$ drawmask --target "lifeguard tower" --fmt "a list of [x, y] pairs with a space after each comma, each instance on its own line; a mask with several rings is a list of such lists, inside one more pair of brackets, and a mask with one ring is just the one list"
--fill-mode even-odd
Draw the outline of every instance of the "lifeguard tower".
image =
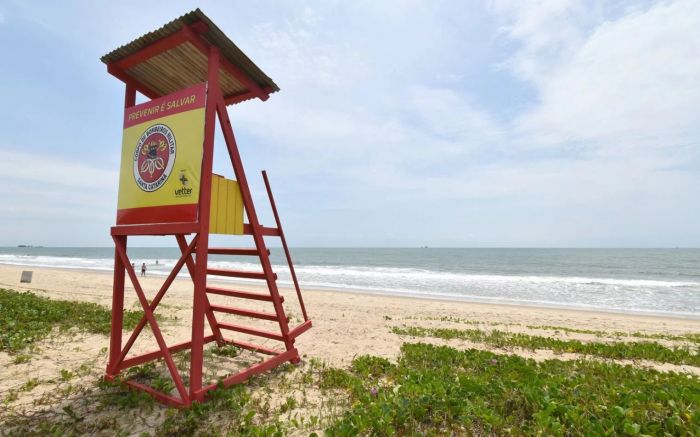
[[[115, 243], [115, 255], [111, 336], [106, 377], [111, 380], [128, 368], [159, 359], [163, 359], [176, 387], [172, 393], [164, 393], [138, 381], [126, 381], [130, 386], [148, 393], [167, 405], [184, 406], [204, 399], [207, 393], [221, 384], [227, 387], [286, 362], [296, 363], [301, 359], [294, 340], [311, 327], [266, 173], [263, 177], [276, 223], [275, 228], [260, 225], [226, 106], [257, 98], [263, 101], [280, 89], [198, 8], [101, 57], [109, 73], [125, 83], [124, 126], [117, 220], [110, 232]], [[146, 235], [174, 236], [181, 252], [180, 258], [152, 298], [148, 298], [127, 254], [127, 238]], [[188, 271], [193, 283], [191, 338], [176, 344], [166, 344], [154, 312], [183, 266]], [[256, 364], [231, 374], [219, 382], [203, 381], [204, 345], [215, 341], [218, 346], [231, 345], [270, 356]], [[290, 328], [265, 241], [265, 236], [280, 237], [304, 321]], [[126, 342], [122, 345], [125, 275], [129, 277], [145, 314]], [[230, 180], [212, 173], [216, 120], [217, 116], [236, 180]], [[208, 267], [208, 255], [222, 255], [258, 257], [262, 271], [240, 271]], [[244, 248], [209, 248], [209, 234], [249, 235], [255, 244]], [[239, 290], [240, 286], [214, 286], [207, 283], [208, 275], [259, 281], [266, 286], [267, 292]], [[128, 354], [146, 324], [150, 327], [158, 347], [155, 351], [137, 355]], [[269, 312], [211, 303], [212, 295], [232, 301], [250, 300], [271, 305]], [[220, 320], [222, 314], [273, 322], [276, 328], [269, 330]], [[190, 349], [188, 385], [175, 365], [172, 354]], [[277, 348], [242, 341], [240, 336], [269, 338], [282, 344]], [[137, 91], [151, 100], [136, 106]]]

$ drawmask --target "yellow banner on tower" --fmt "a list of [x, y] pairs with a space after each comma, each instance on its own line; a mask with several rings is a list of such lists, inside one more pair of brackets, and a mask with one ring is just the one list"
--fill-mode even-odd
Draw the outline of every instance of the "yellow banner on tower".
[[206, 88], [203, 83], [125, 110], [118, 203], [117, 225], [186, 222], [197, 222], [203, 150]]

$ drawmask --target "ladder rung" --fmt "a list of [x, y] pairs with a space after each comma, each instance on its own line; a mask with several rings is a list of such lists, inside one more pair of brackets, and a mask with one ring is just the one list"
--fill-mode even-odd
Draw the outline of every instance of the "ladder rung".
[[[278, 228], [260, 226], [260, 230], [263, 236], [281, 236], [280, 232]], [[253, 229], [252, 225], [248, 224], [244, 224], [244, 228], [243, 232], [247, 235], [253, 235]]]
[[290, 331], [289, 333], [289, 337], [293, 339], [300, 335], [312, 327], [312, 320], [308, 320], [303, 323]]
[[245, 309], [229, 307], [222, 306], [216, 305], [211, 305], [210, 308], [214, 311], [243, 316], [274, 321], [278, 321], [277, 315], [273, 313], [263, 312]]
[[245, 349], [265, 354], [272, 355], [278, 355], [284, 352], [284, 351], [268, 348], [262, 346], [241, 341], [223, 340], [228, 344], [229, 344]]
[[[211, 248], [207, 249], [209, 254], [221, 255], [244, 256], [257, 256], [260, 254], [256, 248]], [[270, 250], [266, 249], [268, 255], [270, 254]]]
[[[240, 298], [256, 300], [272, 302], [273, 300], [272, 296], [268, 294], [234, 290], [227, 289], [216, 287], [207, 287], [206, 289], [207, 293], [222, 295], [224, 296]], [[284, 297], [280, 295], [280, 301], [284, 303]]]
[[[260, 279], [265, 280], [266, 278], [265, 273], [261, 272], [243, 271], [223, 269], [213, 269], [209, 268], [211, 269], [207, 269], [207, 274], [210, 275], [222, 276], [242, 278], [255, 279]], [[275, 279], [277, 279], [277, 275], [273, 274]]]
[[239, 325], [232, 324], [220, 322], [216, 324], [222, 329], [224, 329], [243, 333], [267, 338], [276, 340], [280, 341], [284, 341], [284, 337], [280, 334], [274, 333], [253, 328]]

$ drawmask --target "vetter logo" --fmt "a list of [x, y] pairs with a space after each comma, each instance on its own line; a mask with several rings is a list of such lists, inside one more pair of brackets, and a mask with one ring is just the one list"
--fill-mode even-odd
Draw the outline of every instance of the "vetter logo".
[[188, 188], [189, 180], [185, 174], [185, 170], [181, 170], [180, 173], [179, 180], [183, 186], [180, 188], [175, 190], [175, 197], [187, 197], [191, 196], [192, 192], [192, 188]]
[[167, 126], [163, 124], [156, 124], [149, 127], [139, 139], [136, 146], [133, 158], [133, 172], [135, 180], [140, 189], [147, 192], [152, 192], [158, 190], [167, 180], [171, 173], [175, 161], [176, 151], [176, 142], [175, 137], [171, 129]]

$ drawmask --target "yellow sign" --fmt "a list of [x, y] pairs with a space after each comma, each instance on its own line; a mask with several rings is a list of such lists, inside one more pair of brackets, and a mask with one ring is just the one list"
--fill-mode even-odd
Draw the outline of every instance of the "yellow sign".
[[203, 149], [206, 90], [206, 83], [125, 109], [117, 219], [117, 225], [183, 222], [197, 222]]

